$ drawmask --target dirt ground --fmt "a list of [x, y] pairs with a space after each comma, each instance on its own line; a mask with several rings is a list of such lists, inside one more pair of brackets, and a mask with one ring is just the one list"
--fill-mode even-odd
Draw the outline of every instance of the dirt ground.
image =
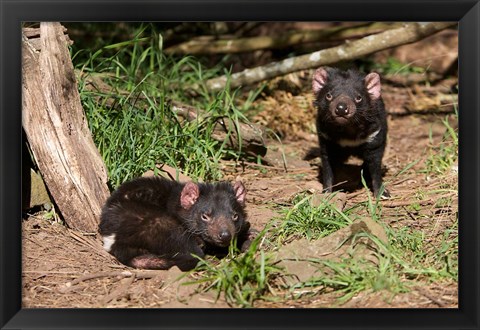
[[[122, 307], [141, 308], [218, 308], [231, 307], [221, 298], [216, 300], [215, 292], [197, 293], [195, 285], [182, 285], [178, 283], [199, 276], [194, 273], [187, 278], [177, 281], [183, 273], [175, 267], [167, 271], [136, 270], [122, 265], [103, 250], [98, 233], [82, 233], [66, 228], [61, 222], [45, 219], [42, 213], [29, 213], [22, 219], [23, 237], [23, 308], [118, 308]], [[424, 231], [428, 242], [438, 240], [444, 231], [456, 220], [458, 212], [458, 193], [446, 192], [454, 202], [449, 206], [440, 208], [432, 198], [418, 199], [418, 192], [433, 191], [446, 183], [455, 185], [458, 181], [456, 169], [440, 177], [430, 177], [418, 171], [424, 168], [430, 146], [439, 144], [445, 131], [443, 120], [457, 100], [450, 97], [457, 81], [448, 78], [435, 85], [425, 84], [425, 80], [434, 80], [440, 78], [410, 74], [406, 76], [384, 77], [383, 94], [388, 113], [389, 134], [387, 148], [383, 161], [386, 170], [384, 180], [393, 198], [382, 202], [382, 221], [395, 228], [409, 227]], [[254, 228], [261, 229], [275, 217], [279, 217], [278, 206], [291, 206], [292, 197], [301, 192], [320, 192], [322, 187], [317, 179], [319, 159], [309, 162], [301, 160], [309, 148], [318, 145], [314, 129], [315, 112], [312, 105], [312, 95], [304, 86], [310, 86], [310, 73], [289, 75], [272, 83], [263, 96], [260, 112], [253, 118], [256, 122], [272, 129], [282, 138], [282, 144], [274, 139], [268, 140], [267, 166], [245, 162], [237, 164], [228, 161], [224, 163], [225, 180], [233, 180], [240, 177], [247, 187], [247, 217]], [[320, 307], [368, 308], [458, 308], [458, 286], [456, 281], [446, 281], [430, 283], [419, 281], [410, 291], [392, 296], [386, 292], [363, 291], [341, 305], [337, 305], [338, 293], [324, 292], [295, 299], [282, 299], [278, 302], [257, 301], [254, 306], [260, 308], [291, 307], [313, 308]], [[440, 60], [450, 62], [428, 64], [449, 66], [456, 56], [457, 37], [455, 31], [447, 31], [428, 39], [421, 47], [417, 44], [403, 46], [379, 56], [395, 56], [405, 62], [418, 63], [417, 58]], [[354, 188], [343, 196], [346, 206], [365, 201], [368, 193], [362, 188]], [[421, 207], [415, 211], [407, 207], [415, 201]], [[443, 51], [450, 56], [432, 56]], [[401, 171], [414, 162], [409, 170]], [[458, 124], [452, 121], [454, 128]]]
[[[175, 267], [167, 271], [140, 271], [123, 266], [102, 249], [98, 235], [81, 233], [68, 229], [59, 222], [44, 220], [41, 214], [31, 215], [22, 221], [23, 229], [23, 307], [134, 307], [138, 308], [153, 307], [230, 307], [221, 299], [215, 301], [215, 292], [195, 293], [195, 285], [180, 285], [175, 281], [182, 273]], [[443, 183], [415, 171], [422, 167], [427, 154], [426, 150], [430, 143], [429, 136], [430, 129], [434, 142], [438, 143], [446, 130], [441, 121], [445, 115], [406, 115], [402, 116], [389, 116], [389, 141], [384, 161], [387, 170], [385, 180], [393, 198], [384, 202], [383, 219], [392, 226], [411, 226], [431, 232], [432, 240], [450, 223], [457, 209], [440, 210], [434, 207], [434, 201], [426, 199], [422, 204], [422, 217], [409, 216], [406, 208], [419, 189], [433, 189]], [[261, 230], [277, 213], [278, 205], [288, 205], [295, 194], [303, 191], [321, 190], [321, 185], [317, 182], [318, 163], [301, 160], [308, 148], [317, 145], [314, 133], [304, 134], [285, 141], [281, 144], [270, 141], [268, 157], [271, 165], [261, 167], [247, 163], [235, 168], [230, 162], [225, 163], [226, 178], [231, 180], [240, 175], [247, 188], [247, 209], [252, 226]], [[421, 283], [411, 292], [398, 294], [392, 299], [384, 292], [363, 292], [339, 307], [458, 307], [458, 293], [457, 282]], [[339, 296], [334, 293], [326, 293], [304, 299], [286, 300], [281, 303], [259, 302], [255, 307], [331, 307]], [[367, 195], [364, 189], [360, 188], [348, 193], [346, 197], [347, 204], [364, 201]], [[396, 176], [407, 164], [420, 159], [412, 169]], [[287, 163], [287, 173], [283, 166], [282, 149]], [[453, 171], [448, 180], [458, 180]]]

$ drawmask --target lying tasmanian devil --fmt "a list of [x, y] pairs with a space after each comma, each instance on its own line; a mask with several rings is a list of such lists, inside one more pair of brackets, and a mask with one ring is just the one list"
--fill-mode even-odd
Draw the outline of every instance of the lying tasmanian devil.
[[[331, 192], [334, 180], [333, 169], [348, 159], [352, 155], [359, 157], [364, 161], [363, 166], [364, 174], [371, 186], [376, 197], [380, 195], [382, 184], [382, 176], [381, 165], [386, 143], [387, 131], [386, 113], [381, 94], [380, 76], [373, 72], [366, 75], [354, 70], [343, 71], [339, 69], [326, 67], [319, 67], [314, 74], [312, 84], [315, 99], [314, 103], [318, 111], [316, 123], [320, 149], [313, 150], [305, 157], [308, 159], [319, 154], [322, 164], [322, 170], [321, 181], [326, 192]], [[384, 189], [381, 197], [390, 197], [389, 192]]]
[[132, 267], [150, 269], [168, 269], [175, 265], [183, 271], [190, 270], [196, 266], [199, 257], [204, 257], [207, 252], [212, 251], [225, 253], [232, 239], [236, 238], [240, 248], [244, 251], [249, 245], [256, 232], [246, 220], [245, 203], [246, 190], [242, 182], [237, 182], [232, 186], [229, 182], [211, 183], [181, 183], [157, 177], [142, 177], [122, 184], [110, 197], [103, 208], [99, 230], [104, 242], [104, 248], [121, 262]]

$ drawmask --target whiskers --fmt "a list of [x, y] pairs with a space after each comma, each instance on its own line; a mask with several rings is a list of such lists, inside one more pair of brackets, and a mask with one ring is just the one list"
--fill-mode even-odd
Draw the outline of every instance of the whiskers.
[[193, 236], [203, 236], [208, 233], [206, 228], [202, 228], [196, 227], [188, 226], [185, 231], [182, 232], [183, 237], [187, 237], [190, 238]]

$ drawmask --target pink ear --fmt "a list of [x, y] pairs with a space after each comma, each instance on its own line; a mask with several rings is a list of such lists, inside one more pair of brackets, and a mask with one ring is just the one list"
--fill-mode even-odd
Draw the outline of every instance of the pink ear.
[[319, 93], [326, 83], [328, 78], [328, 74], [325, 68], [323, 67], [319, 67], [315, 72], [313, 76], [312, 85], [313, 90], [314, 94], [315, 94]]
[[378, 99], [381, 95], [381, 88], [380, 77], [377, 73], [373, 72], [372, 72], [365, 77], [365, 85], [370, 96], [372, 100]]
[[246, 189], [241, 181], [237, 181], [234, 185], [234, 189], [236, 198], [239, 203], [244, 204], [245, 202], [246, 193]]
[[183, 208], [187, 210], [191, 208], [196, 202], [199, 196], [199, 190], [198, 185], [192, 182], [187, 182], [189, 183], [186, 183], [181, 193], [180, 199], [180, 203]]

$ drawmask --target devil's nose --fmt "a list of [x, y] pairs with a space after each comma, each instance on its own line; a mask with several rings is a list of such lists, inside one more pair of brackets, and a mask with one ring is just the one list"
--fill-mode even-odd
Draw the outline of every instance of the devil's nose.
[[219, 235], [220, 240], [223, 242], [228, 242], [230, 241], [232, 237], [230, 233], [231, 232], [226, 231], [222, 231]]
[[336, 114], [342, 116], [348, 114], [348, 107], [346, 103], [341, 102], [339, 103], [338, 103], [335, 109]]

